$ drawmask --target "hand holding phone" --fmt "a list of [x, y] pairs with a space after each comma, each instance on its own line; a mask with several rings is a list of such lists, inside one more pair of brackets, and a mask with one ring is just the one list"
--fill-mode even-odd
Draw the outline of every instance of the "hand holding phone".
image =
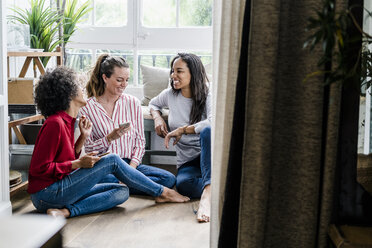
[[119, 124], [119, 127], [122, 128], [126, 129], [127, 128], [130, 126], [130, 122], [127, 122]]
[[131, 124], [130, 122], [127, 122], [119, 124], [119, 127], [115, 128], [106, 136], [109, 142], [113, 141], [114, 140], [118, 139], [124, 135], [126, 133], [130, 131]]

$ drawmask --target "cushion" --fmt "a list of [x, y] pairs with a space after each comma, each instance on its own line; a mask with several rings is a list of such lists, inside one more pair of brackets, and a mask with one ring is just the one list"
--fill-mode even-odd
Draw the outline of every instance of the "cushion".
[[143, 94], [144, 96], [141, 102], [142, 106], [148, 106], [150, 100], [157, 95], [167, 88], [169, 83], [170, 69], [164, 68], [153, 67], [142, 65], [141, 66], [142, 75], [143, 81]]

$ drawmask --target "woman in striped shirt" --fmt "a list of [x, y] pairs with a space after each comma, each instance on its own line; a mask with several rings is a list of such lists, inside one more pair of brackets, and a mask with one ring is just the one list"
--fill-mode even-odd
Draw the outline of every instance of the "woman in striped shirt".
[[[98, 59], [86, 88], [88, 96], [87, 105], [81, 109], [81, 114], [86, 116], [92, 121], [93, 125], [92, 133], [85, 143], [86, 152], [97, 151], [103, 152], [110, 151], [120, 156], [128, 164], [142, 173], [155, 182], [169, 188], [173, 188], [176, 182], [174, 174], [164, 170], [151, 166], [140, 164], [145, 151], [144, 124], [143, 116], [139, 100], [133, 96], [123, 93], [128, 84], [130, 71], [129, 66], [123, 58], [103, 54]], [[143, 194], [145, 193], [129, 187], [131, 194]], [[124, 123], [130, 123], [130, 131], [124, 132]], [[118, 179], [112, 177], [113, 182]]]

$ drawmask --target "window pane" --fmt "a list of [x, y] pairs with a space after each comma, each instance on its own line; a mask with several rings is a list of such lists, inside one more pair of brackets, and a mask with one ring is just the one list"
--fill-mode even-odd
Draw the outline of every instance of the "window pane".
[[156, 67], [169, 68], [171, 60], [175, 55], [176, 54], [171, 52], [151, 51], [141, 51], [139, 54], [139, 64], [142, 65], [151, 66]]
[[211, 0], [180, 0], [180, 26], [211, 26], [212, 24], [212, 7], [213, 1]]
[[130, 69], [130, 73], [129, 84], [133, 84], [133, 76], [134, 78], [133, 71], [133, 53], [132, 51], [122, 50], [113, 50], [103, 49], [99, 49], [97, 50], [96, 51], [96, 55], [97, 59], [101, 54], [107, 53], [111, 55], [112, 56], [119, 56], [124, 58], [129, 65]]
[[92, 64], [92, 50], [88, 49], [66, 49], [67, 58], [65, 64], [66, 66], [74, 69], [75, 71], [79, 72], [87, 71], [91, 68]]
[[206, 70], [206, 72], [208, 75], [209, 80], [211, 80], [212, 68], [212, 53], [210, 52], [191, 52], [199, 56]]
[[[11, 8], [18, 7], [24, 9], [29, 9], [30, 7], [30, 3], [29, 1], [19, 0], [6, 0], [6, 7], [9, 8], [9, 7]], [[44, 6], [48, 6], [47, 4]]]
[[[89, 7], [91, 10], [85, 15], [81, 18], [78, 24], [79, 25], [92, 25], [93, 23], [92, 24], [93, 7], [93, 1], [91, 0], [90, 3]], [[76, 9], [80, 8], [82, 4], [86, 3], [88, 1], [84, 0], [78, 0], [77, 8]]]
[[176, 7], [175, 0], [143, 0], [143, 25], [151, 27], [176, 27]]
[[95, 0], [95, 25], [98, 26], [123, 26], [127, 25], [127, 0], [112, 0], [108, 1], [104, 0]]
[[[170, 69], [170, 64], [172, 60], [177, 54], [177, 52], [171, 51], [140, 51], [138, 61], [140, 66], [141, 65], [143, 65], [157, 67], [166, 68]], [[208, 75], [209, 80], [211, 80], [212, 59], [212, 55], [211, 52], [189, 52], [195, 54], [199, 56], [200, 57]], [[139, 71], [138, 80], [139, 84], [143, 84], [143, 83], [141, 68], [139, 65]]]
[[[138, 59], [139, 65], [145, 65], [148, 66], [166, 68], [170, 68], [170, 63], [175, 54], [174, 52], [160, 51], [140, 51]], [[139, 66], [138, 79], [139, 84], [143, 84], [143, 81], [141, 67]]]

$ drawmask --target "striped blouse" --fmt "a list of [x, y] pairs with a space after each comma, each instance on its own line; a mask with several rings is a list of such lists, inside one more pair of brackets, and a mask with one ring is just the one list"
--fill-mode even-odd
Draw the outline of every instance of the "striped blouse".
[[[80, 110], [80, 115], [84, 115], [92, 121], [93, 126], [91, 136], [86, 140], [85, 147], [85, 151], [88, 153], [94, 151], [104, 152], [109, 150], [113, 153], [117, 154], [122, 158], [127, 158], [140, 164], [145, 151], [144, 122], [141, 106], [139, 100], [133, 96], [124, 94], [115, 102], [114, 110], [111, 119], [105, 110], [95, 97], [92, 97], [87, 100], [87, 105]], [[131, 130], [118, 139], [114, 140], [110, 143], [108, 141], [106, 137], [114, 128], [118, 128], [120, 123], [131, 122]]]

